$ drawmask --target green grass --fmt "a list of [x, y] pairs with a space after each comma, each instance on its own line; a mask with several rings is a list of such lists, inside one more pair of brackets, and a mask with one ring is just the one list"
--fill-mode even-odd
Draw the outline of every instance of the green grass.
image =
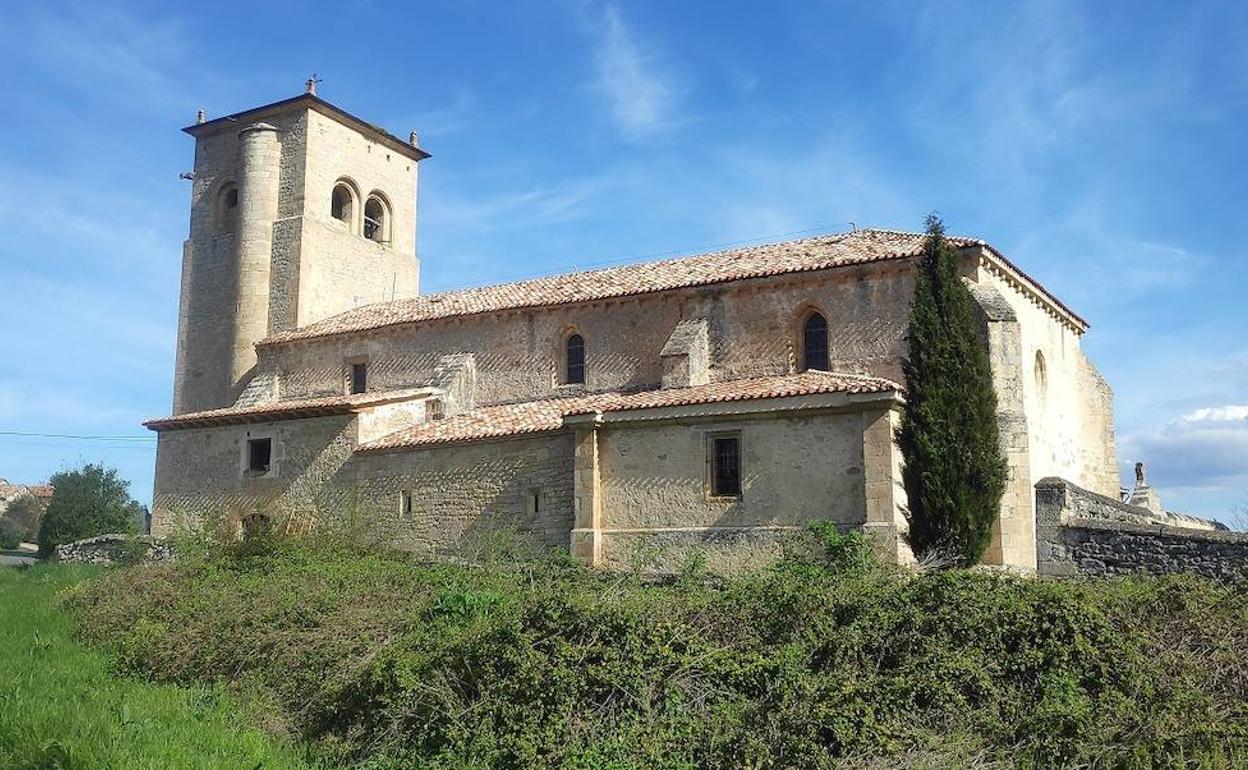
[[0, 568], [0, 766], [3, 770], [70, 769], [111, 770], [192, 768], [238, 770], [307, 768], [296, 750], [245, 725], [252, 718], [246, 709], [221, 689], [159, 685], [112, 675], [107, 655], [86, 649], [72, 638], [73, 624], [59, 604], [62, 591], [100, 573], [94, 568], [42, 565], [30, 568]]
[[624, 768], [686, 770], [705, 768], [1078, 768], [1227, 770], [1248, 764], [1248, 586], [1229, 587], [1190, 577], [1054, 582], [963, 571], [912, 574], [872, 564], [852, 542], [831, 538], [832, 561], [798, 556], [757, 574], [703, 581], [694, 570], [674, 585], [651, 585], [631, 575], [593, 573], [556, 558], [473, 567], [420, 563], [408, 557], [293, 541], [262, 552], [187, 556], [177, 564], [114, 571], [74, 595], [85, 637], [114, 653], [123, 667], [154, 679], [183, 683], [227, 681], [274, 704], [274, 720], [301, 737], [326, 761], [364, 769]]

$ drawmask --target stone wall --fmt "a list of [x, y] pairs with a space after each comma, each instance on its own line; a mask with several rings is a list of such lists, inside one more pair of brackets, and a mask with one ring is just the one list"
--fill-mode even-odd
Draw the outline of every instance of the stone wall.
[[1013, 276], [985, 260], [972, 277], [978, 285], [994, 287], [1009, 306], [1017, 320], [1017, 357], [1011, 364], [1017, 372], [1022, 412], [1026, 420], [1027, 459], [1032, 481], [1050, 476], [1066, 478], [1103, 495], [1117, 495], [1119, 487], [1113, 441], [1113, 408], [1111, 391], [1080, 349], [1080, 332], [1059, 318], [1054, 308], [1023, 288]]
[[1220, 580], [1234, 581], [1248, 578], [1248, 534], [1184, 528], [1160, 523], [1145, 509], [1130, 506], [1094, 493], [1057, 478], [1045, 478], [1036, 485], [1037, 534], [1037, 566], [1039, 574], [1054, 576], [1192, 572]]
[[[627, 298], [450, 318], [356, 334], [310, 340], [261, 349], [262, 366], [280, 372], [283, 398], [303, 398], [341, 392], [341, 369], [347, 358], [368, 359], [371, 390], [410, 388], [428, 381], [442, 355], [472, 352], [477, 363], [477, 405], [537, 399], [580, 390], [609, 390], [658, 385], [664, 381], [664, 348], [676, 329], [693, 318], [706, 323], [707, 349], [705, 378], [711, 382], [794, 372], [800, 347], [800, 318], [813, 307], [825, 315], [829, 323], [830, 363], [832, 370], [900, 379], [906, 321], [914, 279], [906, 265], [879, 265], [676, 290]], [[586, 340], [585, 386], [561, 384], [565, 339], [575, 331]]]
[[61, 562], [106, 565], [164, 562], [171, 561], [173, 557], [172, 547], [169, 542], [148, 536], [136, 536], [121, 534], [106, 534], [57, 546], [55, 553], [56, 560]]
[[[349, 465], [351, 496], [390, 543], [419, 553], [445, 553], [469, 551], [502, 531], [526, 543], [546, 547], [567, 548], [572, 528], [572, 437], [567, 433], [357, 455]], [[411, 511], [403, 512], [403, 493], [411, 495]]]
[[[538, 545], [567, 547], [572, 526], [572, 444], [568, 434], [372, 454], [355, 454], [360, 416], [342, 416], [161, 432], [158, 447], [156, 494], [153, 513], [153, 534], [164, 538], [181, 531], [238, 531], [242, 521], [256, 513], [287, 530], [330, 529], [364, 540], [383, 542], [418, 552], [448, 552], [505, 528]], [[248, 438], [272, 438], [272, 471], [259, 477], [243, 471]], [[401, 494], [410, 493], [412, 509], [404, 514]]]
[[[694, 555], [706, 558], [711, 569], [724, 572], [759, 566], [777, 557], [792, 534], [814, 521], [833, 521], [847, 528], [866, 528], [888, 560], [906, 561], [909, 555], [899, 536], [904, 498], [892, 435], [894, 413], [886, 404], [868, 407], [796, 410], [758, 406], [758, 412], [716, 413], [719, 407], [692, 407], [673, 411], [661, 419], [643, 414], [576, 423], [576, 526], [571, 544], [574, 555], [588, 563], [616, 569], [641, 562], [653, 571], [674, 571]], [[739, 438], [741, 493], [722, 497], [712, 494], [709, 475], [711, 437], [729, 434]]]
[[[338, 518], [350, 512], [353, 504], [346, 494], [344, 466], [352, 455], [356, 434], [355, 418], [340, 416], [161, 432], [158, 441], [152, 535], [163, 537], [182, 531], [196, 531], [205, 526], [233, 526], [252, 514], [280, 511], [283, 517], [304, 519], [311, 525], [328, 518]], [[272, 470], [263, 476], [245, 473], [247, 439], [272, 438]]]

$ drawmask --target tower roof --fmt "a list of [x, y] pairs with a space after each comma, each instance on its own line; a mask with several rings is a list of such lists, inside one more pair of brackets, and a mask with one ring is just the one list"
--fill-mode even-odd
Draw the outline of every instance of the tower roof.
[[216, 132], [241, 123], [258, 121], [270, 116], [303, 108], [314, 110], [368, 136], [392, 150], [416, 161], [431, 157], [430, 153], [421, 149], [313, 94], [305, 93], [297, 96], [184, 127], [183, 131], [195, 137]]

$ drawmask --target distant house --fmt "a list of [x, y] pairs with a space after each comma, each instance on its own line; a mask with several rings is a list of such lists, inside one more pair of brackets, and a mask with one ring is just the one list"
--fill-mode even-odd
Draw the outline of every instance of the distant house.
[[0, 512], [6, 509], [12, 501], [27, 495], [35, 497], [45, 508], [52, 496], [54, 490], [51, 485], [31, 485], [13, 484], [0, 477]]
[[38, 514], [34, 521], [26, 521], [20, 522], [25, 526], [35, 527], [51, 499], [54, 490], [51, 485], [30, 485], [12, 484], [0, 477], [0, 515], [3, 515], [13, 501], [26, 497], [34, 498], [38, 504]]

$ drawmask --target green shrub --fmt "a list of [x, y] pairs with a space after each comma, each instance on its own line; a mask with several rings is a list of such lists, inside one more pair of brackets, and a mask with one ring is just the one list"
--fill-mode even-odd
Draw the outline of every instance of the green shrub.
[[50, 554], [59, 545], [103, 534], [116, 533], [133, 533], [143, 509], [128, 493], [129, 483], [119, 477], [116, 470], [89, 463], [79, 470], [58, 472], [49, 481], [55, 490], [41, 521], [38, 538], [41, 554]]
[[26, 494], [11, 500], [6, 508], [0, 512], [0, 519], [6, 519], [16, 524], [23, 540], [28, 541], [34, 541], [36, 537], [45, 505], [32, 495]]
[[372, 768], [513, 768], [923, 767], [1233, 767], [1244, 763], [1248, 728], [1248, 593], [1188, 577], [1059, 583], [956, 570], [912, 575], [874, 563], [862, 538], [821, 526], [824, 559], [790, 559], [770, 569], [738, 577], [655, 585], [632, 576], [591, 572], [560, 558], [473, 567], [420, 563], [400, 555], [360, 552], [306, 540], [284, 540], [265, 556], [207, 556], [193, 562], [115, 570], [73, 597], [86, 638], [114, 652], [123, 668], [161, 681], [226, 681], [261, 693], [280, 708], [281, 723], [313, 742], [326, 762]]
[[5, 517], [0, 517], [0, 549], [15, 549], [23, 540], [26, 534], [21, 526], [16, 522]]

